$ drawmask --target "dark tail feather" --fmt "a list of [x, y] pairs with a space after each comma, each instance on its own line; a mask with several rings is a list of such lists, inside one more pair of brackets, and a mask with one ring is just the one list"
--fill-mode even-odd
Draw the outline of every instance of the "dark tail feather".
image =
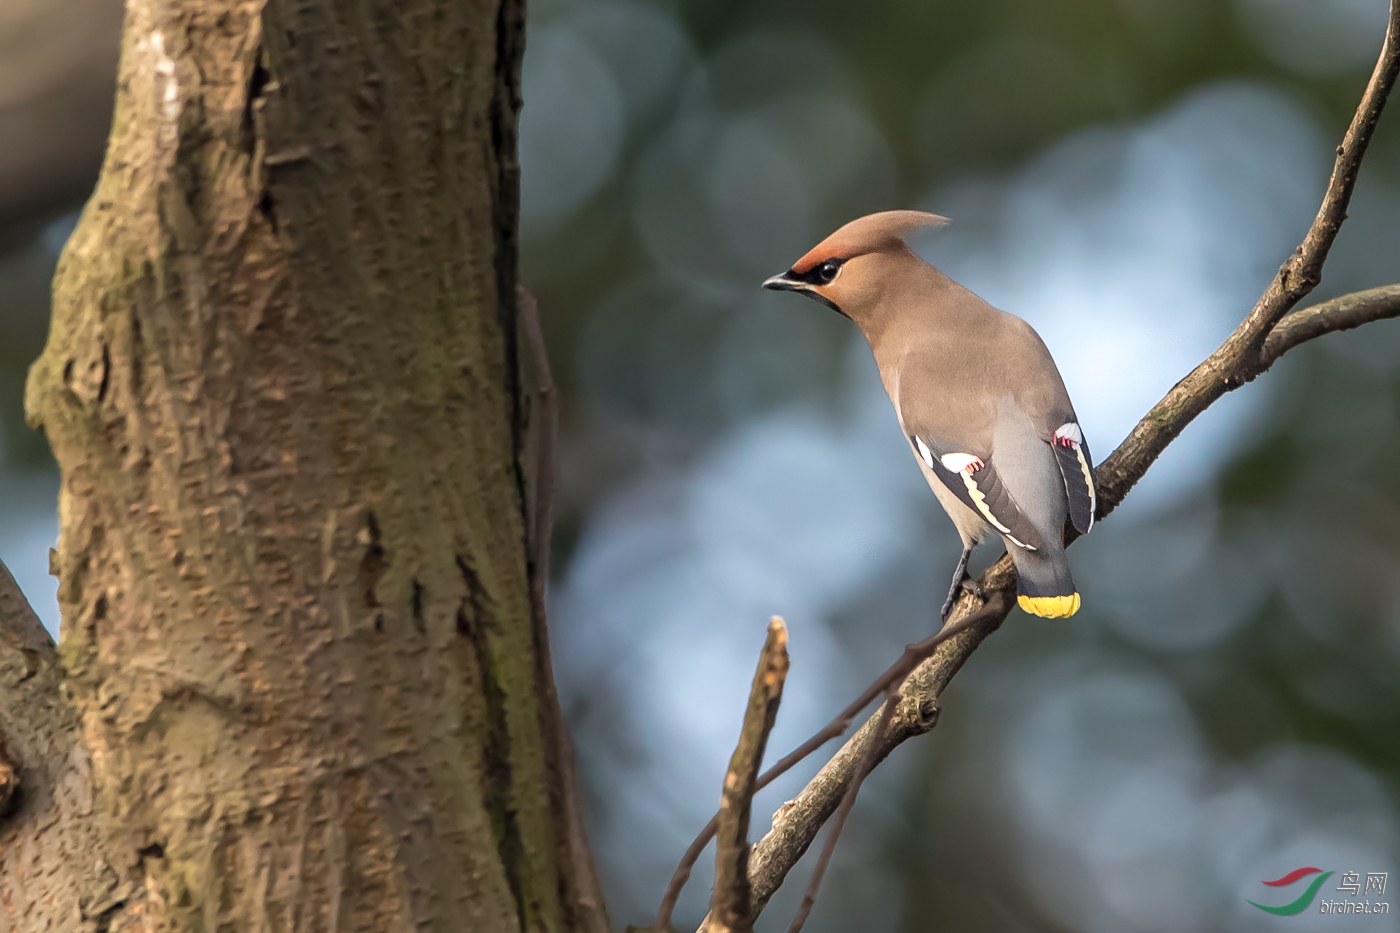
[[1062, 618], [1074, 615], [1080, 607], [1081, 601], [1071, 575], [1069, 565], [1063, 550], [1046, 548], [1034, 551], [1011, 547], [1010, 552], [1019, 574], [1019, 591], [1018, 604], [1028, 613], [1047, 618]]

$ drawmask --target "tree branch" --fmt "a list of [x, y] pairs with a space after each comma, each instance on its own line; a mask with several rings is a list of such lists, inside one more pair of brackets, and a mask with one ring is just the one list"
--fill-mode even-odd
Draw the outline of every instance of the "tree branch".
[[[964, 592], [944, 629], [920, 643], [907, 647], [903, 656], [856, 701], [864, 700], [857, 712], [893, 684], [899, 684], [897, 701], [887, 728], [879, 726], [884, 708], [865, 723], [818, 772], [798, 796], [787, 802], [774, 815], [771, 829], [753, 849], [750, 860], [750, 879], [755, 913], [760, 912], [810, 846], [828, 818], [836, 812], [865, 760], [873, 771], [900, 743], [933, 730], [939, 717], [938, 696], [976, 647], [999, 626], [1013, 605], [1014, 573], [1007, 579], [1003, 574], [984, 590], [985, 603]], [[812, 745], [811, 740], [766, 773], [760, 781], [760, 789], [801, 760], [798, 753]], [[831, 731], [837, 724], [848, 725], [854, 714], [849, 707], [813, 739], [840, 735]], [[699, 927], [700, 933], [713, 931], [708, 916]], [[696, 841], [701, 847], [710, 837], [703, 832]]]
[[[7, 817], [21, 789], [20, 762], [29, 759], [28, 752], [41, 742], [50, 740], [49, 727], [56, 726], [60, 734], [70, 729], [72, 723], [43, 723], [42, 716], [31, 716], [27, 701], [38, 699], [24, 687], [40, 668], [57, 668], [57, 654], [53, 642], [5, 566], [0, 564], [0, 685], [8, 689], [0, 699], [0, 817]], [[47, 684], [40, 688], [48, 692]]]
[[555, 686], [547, 623], [546, 588], [549, 580], [552, 546], [555, 457], [558, 425], [558, 397], [540, 323], [537, 299], [525, 287], [517, 286], [519, 321], [528, 353], [533, 385], [524, 391], [526, 483], [526, 523], [529, 564], [532, 625], [545, 693], [541, 712], [558, 779], [558, 801], [569, 834], [562, 854], [572, 866], [569, 905], [585, 933], [609, 933], [611, 928], [602, 889], [588, 843], [578, 797], [573, 748]]
[[1319, 211], [1301, 244], [1283, 265], [1244, 321], [1224, 343], [1180, 382], [1147, 414], [1098, 470], [1100, 518], [1110, 513], [1162, 452], [1200, 413], [1226, 393], [1259, 376], [1268, 366], [1262, 351], [1267, 337], [1277, 323], [1320, 281], [1322, 266], [1344, 219], [1361, 162], [1400, 66], [1400, 0], [1391, 0], [1387, 30], [1378, 61], [1337, 154], [1329, 184]]
[[1266, 368], [1289, 350], [1303, 343], [1329, 333], [1349, 330], [1374, 321], [1400, 316], [1400, 283], [1348, 294], [1290, 313], [1275, 327], [1266, 340], [1261, 354]]
[[[1284, 352], [1315, 336], [1396, 314], [1387, 288], [1340, 298], [1285, 317], [1320, 281], [1322, 267], [1345, 217], [1362, 159], [1400, 67], [1400, 0], [1391, 0], [1387, 31], [1377, 64], [1340, 147], [1323, 202], [1304, 240], [1285, 263], [1247, 317], [1225, 342], [1153, 407], [1118, 448], [1095, 470], [1100, 518], [1110, 514], [1168, 445], [1211, 403], [1262, 374]], [[845, 796], [872, 744], [876, 764], [906, 739], [933, 728], [911, 731], [898, 727], [904, 707], [935, 710], [942, 690], [984, 638], [997, 628], [1010, 610], [1017, 574], [1005, 554], [979, 580], [980, 595], [964, 592], [950, 616], [949, 626], [971, 623], [913, 671], [901, 689], [901, 703], [892, 728], [881, 730], [877, 713], [840, 749], [801, 793], [776, 812], [772, 828], [754, 848], [749, 868], [755, 908], [761, 910]], [[707, 918], [699, 931], [712, 929]], [[1277, 328], [1276, 342], [1268, 343]]]
[[78, 715], [62, 691], [63, 669], [55, 646], [6, 568], [0, 563], [0, 730], [7, 765], [13, 777], [8, 812], [0, 822], [0, 901], [6, 905], [5, 929], [96, 931], [126, 929], [117, 915], [125, 906], [135, 908], [140, 886], [137, 853], [121, 852], [107, 840], [92, 818], [94, 797], [88, 754], [79, 739]]
[[[954, 643], [965, 636], [976, 637], [979, 642], [992, 629], [984, 629], [980, 636], [975, 633], [994, 617], [998, 623], [1010, 609], [1003, 594], [994, 594], [986, 606], [948, 623], [940, 631], [918, 643], [907, 646], [903, 655], [864, 692], [821, 730], [762, 774], [756, 782], [755, 791], [761, 790], [817, 750], [820, 746], [844, 733], [856, 715], [877, 697], [895, 687], [899, 687], [902, 695], [912, 674], [917, 672], [921, 663], [934, 656], [941, 645]], [[664, 894], [656, 923], [649, 930], [663, 932], [671, 929], [671, 917], [681, 891], [701, 853], [717, 831], [718, 821], [716, 816], [704, 827], [683, 856]], [[909, 703], [902, 700], [897, 710], [894, 728], [907, 730], [907, 737], [929, 731], [937, 721], [937, 703]], [[754, 888], [754, 910], [760, 912], [775, 888], [765, 891], [760, 885]], [[936, 663], [930, 668], [934, 676], [951, 678], [952, 670]], [[803, 852], [822, 825], [817, 821], [811, 827], [811, 834], [802, 845]], [[750, 881], [754, 880], [754, 863], [750, 861]], [[832, 811], [827, 809], [820, 818], [824, 821]], [[781, 809], [775, 819], [775, 828], [782, 813]], [[838, 800], [833, 799], [831, 805], [834, 810]], [[829, 761], [823, 772], [833, 764]]]
[[749, 853], [748, 832], [752, 803], [764, 751], [777, 714], [789, 665], [786, 628], [782, 619], [775, 616], [770, 622], [753, 681], [739, 739], [724, 780], [717, 830], [716, 877], [710, 908], [717, 933], [752, 933], [754, 918], [748, 874]]
[[839, 806], [805, 894], [789, 928], [789, 933], [800, 933], [815, 904], [818, 893], [847, 819], [853, 807], [861, 785], [875, 765], [874, 759], [875, 751], [882, 743], [899, 700], [898, 690], [891, 689], [881, 708], [874, 734], [863, 753]]
[[[41, 700], [26, 689], [38, 668], [55, 671], [58, 667], [57, 651], [52, 641], [6, 568], [0, 563], [0, 686], [5, 692], [0, 697], [0, 816], [7, 815], [22, 784], [20, 763], [29, 760], [37, 747], [54, 739], [53, 733], [62, 734], [72, 728], [72, 722], [56, 718], [46, 722], [39, 709], [29, 710], [29, 703]], [[56, 677], [52, 682], [35, 686], [46, 696], [51, 688], [56, 694], [58, 685]], [[56, 696], [43, 698], [51, 705]]]
[[5, 794], [12, 794], [22, 785], [34, 790], [45, 781], [40, 772], [53, 763], [46, 752], [53, 743], [71, 741], [76, 724], [60, 695], [61, 668], [55, 645], [6, 568], [0, 563], [0, 750], [3, 754], [3, 770], [8, 771]]
[[530, 554], [535, 579], [542, 591], [549, 578], [553, 521], [553, 497], [555, 482], [555, 451], [558, 429], [557, 394], [539, 317], [537, 300], [528, 289], [520, 285], [517, 289], [520, 323], [530, 355], [535, 385], [527, 391], [526, 414], [531, 443], [527, 514]]

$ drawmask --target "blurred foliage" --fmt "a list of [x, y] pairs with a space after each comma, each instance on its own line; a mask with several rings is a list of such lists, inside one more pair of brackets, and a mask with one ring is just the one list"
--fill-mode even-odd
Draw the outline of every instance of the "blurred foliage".
[[[556, 658], [577, 736], [591, 821], [618, 920], [635, 921], [653, 906], [675, 858], [714, 800], [743, 697], [719, 690], [716, 672], [746, 683], [763, 608], [793, 614], [794, 676], [775, 745], [823, 717], [927, 626], [953, 557], [952, 531], [936, 512], [849, 498], [848, 482], [917, 485], [886, 408], [872, 407], [846, 321], [755, 289], [837, 224], [865, 211], [967, 198], [949, 237], [978, 233], [1003, 192], [1108, 133], [1139, 126], [1205, 87], [1247, 80], [1290, 103], [1327, 146], [1343, 132], [1372, 62], [1384, 0], [886, 0], [861, 5], [827, 0], [534, 0], [525, 78], [523, 280], [537, 292], [567, 408], [560, 473]], [[871, 778], [809, 930], [1245, 930], [1259, 925], [1242, 899], [1296, 864], [1400, 873], [1396, 796], [1400, 786], [1400, 323], [1388, 322], [1302, 348], [1241, 394], [1257, 395], [1247, 425], [1195, 450], [1209, 479], [1116, 517], [1073, 551], [1087, 609], [1071, 623], [1044, 625], [1016, 616], [977, 653], [946, 695], [941, 726]], [[0, 498], [26, 495], [23, 478], [53, 468], [20, 416], [24, 369], [41, 347], [51, 264], [66, 228], [59, 217], [48, 234], [0, 260], [0, 411], [5, 459]], [[1400, 114], [1389, 112], [1366, 164], [1354, 209], [1316, 297], [1400, 279]], [[702, 602], [674, 583], [702, 571], [687, 549], [720, 533], [678, 515], [720, 516], [760, 544], [702, 552], [728, 575], [689, 584], [716, 601], [751, 586], [750, 601]], [[767, 476], [743, 458], [784, 430], [774, 461], [791, 472]], [[1089, 188], [1109, 188], [1113, 160], [1076, 165]], [[632, 593], [646, 579], [670, 598], [665, 619]], [[785, 927], [797, 892], [784, 890], [760, 928]], [[1139, 284], [1143, 292], [1173, 292], [1173, 269], [1164, 266]], [[898, 549], [860, 523], [870, 514], [897, 528]], [[1197, 323], [1188, 315], [1157, 315], [1161, 334]], [[699, 668], [711, 693], [683, 704]], [[870, 560], [867, 575], [835, 580], [857, 558]], [[1270, 244], [1295, 236], [1288, 224], [1258, 233]], [[687, 909], [697, 911], [705, 882], [697, 875]], [[789, 576], [770, 573], [763, 560], [791, 563]], [[1157, 472], [1190, 470], [1169, 457]], [[814, 509], [831, 520], [801, 524]]]

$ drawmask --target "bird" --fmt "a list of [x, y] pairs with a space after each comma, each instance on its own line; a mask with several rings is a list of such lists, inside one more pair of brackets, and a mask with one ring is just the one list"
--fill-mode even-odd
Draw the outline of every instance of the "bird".
[[1042, 339], [1026, 321], [993, 306], [919, 257], [905, 241], [917, 229], [947, 224], [947, 218], [922, 211], [894, 210], [867, 215], [846, 223], [796, 261], [790, 269], [763, 282], [765, 289], [795, 292], [815, 300], [851, 320], [868, 341], [897, 418], [922, 473], [959, 533], [963, 548], [940, 617], [945, 622], [965, 575], [975, 545], [997, 533], [1019, 572], [1017, 605], [1030, 614], [1048, 618], [1072, 617], [1082, 605], [1064, 550], [1066, 518], [1081, 535], [1094, 525], [1097, 502], [1092, 457], [1059, 370]]

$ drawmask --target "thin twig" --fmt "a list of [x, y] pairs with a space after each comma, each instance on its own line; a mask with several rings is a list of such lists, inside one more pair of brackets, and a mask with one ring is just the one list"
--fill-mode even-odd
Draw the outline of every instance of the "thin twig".
[[[1299, 319], [1297, 332], [1285, 316], [1320, 280], [1322, 266], [1346, 214], [1358, 170], [1400, 66], [1400, 0], [1391, 0], [1388, 26], [1380, 57], [1341, 145], [1324, 200], [1306, 237], [1235, 332], [1148, 412], [1119, 447], [1096, 470], [1100, 519], [1109, 514], [1185, 427], [1219, 397], [1259, 376], [1286, 350], [1318, 335], [1364, 322], [1337, 310], [1323, 328], [1310, 316]], [[911, 735], [893, 729], [875, 744], [876, 723], [872, 718], [846, 743], [797, 797], [779, 810], [769, 833], [754, 847], [750, 863], [756, 909], [761, 910], [845, 794], [850, 775], [843, 767], [853, 754], [863, 757], [869, 741], [878, 761]], [[950, 652], [919, 665], [909, 676], [905, 698], [934, 705], [944, 686], [982, 640], [1010, 611], [1010, 600], [998, 601], [999, 614], [979, 618], [979, 626]], [[1009, 594], [1015, 588], [1016, 574], [1005, 555], [984, 573], [979, 583], [983, 594]], [[951, 617], [968, 621], [972, 605], [965, 595]], [[1271, 352], [1266, 342], [1282, 320], [1283, 334]], [[1370, 320], [1390, 315], [1379, 311]]]
[[548, 582], [550, 569], [555, 460], [558, 426], [557, 395], [539, 317], [537, 300], [524, 286], [518, 286], [521, 327], [530, 351], [536, 382], [529, 396], [529, 425], [533, 438], [531, 489], [529, 508], [529, 533], [531, 556], [536, 580], [543, 584]]
[[[1014, 575], [978, 596], [964, 593], [960, 598], [957, 618], [939, 635], [944, 637], [929, 659], [919, 663], [899, 687], [900, 699], [891, 728], [877, 739], [878, 717], [872, 717], [824, 764], [798, 795], [775, 812], [771, 829], [754, 848], [749, 864], [755, 909], [762, 911], [794, 863], [807, 851], [827, 819], [831, 818], [867, 752], [872, 750], [876, 766], [900, 743], [934, 729], [938, 720], [937, 696], [976, 646], [1000, 624], [1014, 601]], [[982, 608], [969, 616], [976, 604]], [[708, 931], [708, 924], [702, 924], [699, 930]]]
[[858, 713], [891, 687], [897, 687], [920, 662], [929, 657], [938, 646], [982, 621], [979, 614], [950, 623], [934, 634], [917, 643], [907, 646], [901, 657], [884, 672], [858, 697], [822, 729], [774, 765], [762, 775], [757, 789], [762, 789], [829, 741], [843, 734]]
[[849, 814], [853, 807], [861, 785], [875, 765], [875, 750], [882, 743], [887, 732], [899, 698], [897, 690], [891, 689], [882, 707], [877, 727], [871, 741], [861, 757], [860, 765], [844, 794], [831, 826], [807, 890], [787, 933], [800, 933], [815, 903], [822, 882]]
[[[907, 646], [902, 656], [883, 673], [854, 701], [825, 726], [792, 752], [759, 776], [754, 787], [755, 793], [763, 789], [827, 742], [843, 734], [857, 714], [892, 686], [898, 687], [921, 662], [932, 655], [940, 645], [995, 616], [999, 610], [1005, 615], [1003, 606], [999, 603], [945, 625], [940, 631], [917, 643]], [[718, 819], [718, 815], [709, 821], [685, 852], [663, 896], [654, 928], [662, 930], [670, 927], [675, 906], [696, 862], [717, 831]]]
[[1265, 342], [1262, 354], [1266, 366], [1270, 365], [1289, 350], [1303, 343], [1329, 333], [1349, 330], [1374, 321], [1400, 316], [1400, 284], [1392, 284], [1345, 295], [1290, 313], [1273, 330]]
[[739, 739], [725, 776], [719, 813], [717, 817], [716, 876], [710, 908], [717, 930], [723, 933], [751, 933], [754, 924], [748, 876], [749, 843], [748, 831], [755, 786], [767, 740], [775, 721], [789, 664], [786, 627], [782, 619], [775, 616], [771, 621], [755, 673]]
[[530, 570], [530, 593], [533, 639], [539, 659], [544, 694], [541, 715], [553, 748], [553, 760], [557, 770], [559, 801], [568, 834], [565, 853], [572, 868], [572, 909], [586, 933], [609, 933], [610, 927], [601, 886], [586, 837], [578, 796], [572, 744], [555, 687], [547, 625], [546, 590], [550, 573], [555, 459], [558, 420], [557, 396], [539, 317], [537, 300], [526, 288], [518, 285], [517, 294], [520, 323], [528, 350], [535, 383], [526, 395], [528, 450], [526, 529]]

